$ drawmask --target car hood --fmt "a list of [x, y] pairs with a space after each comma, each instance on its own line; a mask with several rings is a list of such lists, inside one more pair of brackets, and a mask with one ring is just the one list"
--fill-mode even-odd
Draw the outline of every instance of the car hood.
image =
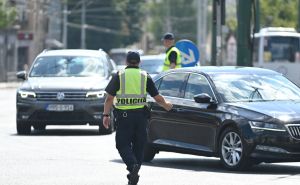
[[96, 90], [103, 89], [107, 86], [108, 82], [108, 79], [103, 78], [99, 77], [51, 77], [31, 77], [23, 83], [20, 89], [35, 90], [35, 91], [52, 90]]
[[[273, 118], [278, 119], [284, 122], [288, 122], [293, 121], [300, 120], [300, 101], [268, 101], [264, 102], [253, 102], [233, 103], [228, 104], [237, 108], [241, 110], [238, 112], [243, 112], [242, 109], [243, 109], [245, 114], [250, 111], [252, 112], [259, 113], [256, 115], [263, 114], [269, 117], [269, 118]], [[252, 116], [255, 114], [250, 114], [252, 119], [256, 118]]]

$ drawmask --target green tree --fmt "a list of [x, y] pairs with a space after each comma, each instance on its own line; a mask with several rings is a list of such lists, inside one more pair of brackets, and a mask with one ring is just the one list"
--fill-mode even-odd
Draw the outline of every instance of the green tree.
[[[167, 19], [169, 18], [171, 30], [174, 34], [177, 40], [184, 39], [188, 39], [196, 42], [197, 24], [197, 18], [196, 1], [186, 0], [170, 0], [166, 1], [153, 1], [148, 5], [149, 9], [149, 13], [152, 19], [148, 30], [154, 34], [157, 44], [162, 36], [167, 30]], [[167, 15], [169, 11], [169, 16]]]
[[14, 22], [16, 18], [16, 11], [14, 7], [10, 6], [10, 4], [5, 0], [0, 0], [0, 29], [7, 28], [11, 26]]
[[[112, 48], [120, 47], [124, 47], [140, 40], [141, 34], [141, 22], [143, 18], [143, 15], [141, 7], [143, 1], [135, 0], [103, 0], [99, 1], [95, 0], [86, 0], [87, 4], [86, 9], [86, 24], [91, 26], [96, 29], [86, 29], [86, 40], [87, 48], [92, 49], [97, 49], [101, 48], [108, 52]], [[69, 22], [79, 25], [81, 24], [81, 1], [74, 0], [70, 0], [68, 3], [68, 7], [71, 12], [72, 13], [68, 16]], [[81, 30], [77, 28], [69, 28], [68, 37], [68, 46], [71, 48], [80, 48], [80, 38]]]
[[297, 24], [297, 13], [298, 1], [294, 0], [260, 0], [261, 15], [260, 18], [261, 23], [261, 27], [269, 27], [271, 26], [276, 27], [280, 26], [283, 27], [292, 27], [296, 28]]

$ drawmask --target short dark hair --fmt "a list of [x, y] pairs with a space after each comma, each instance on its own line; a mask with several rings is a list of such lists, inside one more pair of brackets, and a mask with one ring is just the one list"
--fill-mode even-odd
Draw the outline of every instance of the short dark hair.
[[138, 52], [134, 51], [129, 51], [127, 54], [126, 61], [131, 64], [138, 64], [140, 61], [140, 56]]

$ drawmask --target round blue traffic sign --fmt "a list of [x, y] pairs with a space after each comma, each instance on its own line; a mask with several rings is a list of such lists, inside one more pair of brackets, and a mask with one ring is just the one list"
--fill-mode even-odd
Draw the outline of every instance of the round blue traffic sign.
[[182, 67], [191, 67], [196, 65], [199, 60], [200, 56], [200, 55], [199, 51], [197, 47], [192, 41], [188, 40], [180, 40], [175, 44], [176, 48], [177, 48], [180, 50], [181, 54], [181, 59]]

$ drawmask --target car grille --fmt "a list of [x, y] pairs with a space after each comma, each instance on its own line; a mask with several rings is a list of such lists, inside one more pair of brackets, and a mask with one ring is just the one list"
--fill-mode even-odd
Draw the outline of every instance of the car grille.
[[295, 125], [290, 124], [292, 125], [287, 125], [288, 130], [289, 132], [294, 138], [299, 139], [300, 139], [300, 125], [299, 124]]
[[86, 92], [60, 92], [65, 94], [64, 95], [63, 99], [59, 100], [58, 97], [58, 92], [40, 92], [36, 93], [37, 100], [42, 101], [70, 101], [85, 100], [86, 98]]

